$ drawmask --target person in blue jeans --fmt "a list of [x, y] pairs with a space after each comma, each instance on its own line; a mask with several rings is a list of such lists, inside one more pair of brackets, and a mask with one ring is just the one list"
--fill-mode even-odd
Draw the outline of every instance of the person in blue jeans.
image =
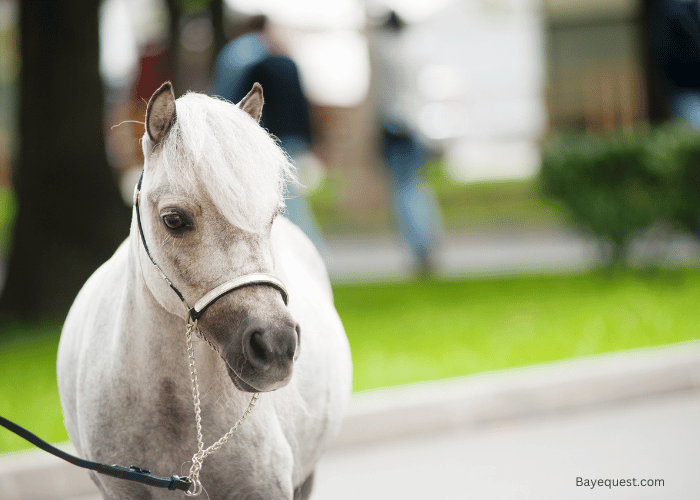
[[426, 149], [412, 120], [406, 104], [413, 84], [411, 73], [401, 58], [402, 44], [401, 34], [405, 25], [395, 12], [390, 12], [387, 21], [380, 27], [374, 56], [379, 60], [376, 65], [383, 157], [390, 178], [393, 191], [393, 209], [400, 232], [411, 248], [416, 269], [420, 276], [431, 274], [435, 271], [435, 252], [443, 237], [442, 216], [435, 196], [431, 188], [422, 177], [421, 167], [426, 157]]
[[[288, 57], [277, 53], [266, 29], [267, 19], [261, 15], [250, 20], [244, 34], [225, 45], [217, 57], [213, 74], [212, 93], [235, 103], [240, 101], [257, 81], [262, 85], [265, 103], [262, 110], [261, 125], [279, 139], [281, 145], [300, 170], [314, 158], [311, 149], [311, 131], [308, 104], [302, 89], [296, 64]], [[328, 249], [308, 201], [298, 186], [290, 186], [290, 196], [286, 200], [286, 216], [303, 230], [315, 245], [323, 257], [328, 260]]]
[[382, 133], [385, 161], [391, 177], [393, 192], [393, 208], [400, 231], [410, 246], [413, 253], [416, 269], [421, 274], [432, 274], [435, 270], [434, 251], [442, 235], [441, 216], [434, 193], [421, 176], [420, 168], [425, 156], [424, 148], [410, 131], [397, 129], [395, 125], [383, 126]]

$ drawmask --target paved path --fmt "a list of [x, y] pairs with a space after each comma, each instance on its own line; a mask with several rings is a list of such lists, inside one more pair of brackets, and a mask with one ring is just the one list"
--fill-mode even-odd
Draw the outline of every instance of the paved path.
[[[319, 465], [313, 500], [460, 499], [498, 500], [625, 499], [700, 499], [700, 424], [700, 391], [691, 391], [538, 418], [503, 421], [475, 429], [460, 429], [333, 451]], [[576, 477], [598, 479], [663, 479], [664, 486], [646, 487], [589, 488], [576, 485]]]
[[[595, 241], [570, 230], [499, 230], [495, 227], [449, 234], [436, 256], [437, 272], [441, 276], [472, 275], [476, 276], [533, 273], [559, 273], [592, 268], [598, 261], [598, 248]], [[327, 240], [329, 252], [327, 266], [331, 278], [336, 281], [388, 281], [404, 279], [412, 275], [413, 265], [409, 248], [395, 233], [375, 236], [332, 236]], [[664, 265], [685, 265], [700, 263], [700, 243], [686, 235], [675, 235], [667, 239], [653, 235], [633, 245], [633, 262], [654, 262]], [[5, 267], [0, 264], [0, 285], [4, 282]]]
[[[489, 275], [537, 272], [557, 273], [593, 267], [599, 259], [596, 242], [571, 231], [500, 231], [492, 228], [484, 231], [474, 231], [448, 235], [437, 256], [438, 273], [444, 275]], [[395, 237], [388, 235], [379, 237], [353, 238], [331, 238], [328, 242], [330, 253], [328, 265], [329, 271], [333, 279], [354, 281], [359, 280], [400, 279], [412, 274], [412, 264], [408, 247]], [[696, 263], [700, 260], [700, 245], [690, 237], [682, 235], [664, 236], [653, 235], [636, 242], [632, 249], [632, 262], [654, 262], [664, 265], [672, 265]]]

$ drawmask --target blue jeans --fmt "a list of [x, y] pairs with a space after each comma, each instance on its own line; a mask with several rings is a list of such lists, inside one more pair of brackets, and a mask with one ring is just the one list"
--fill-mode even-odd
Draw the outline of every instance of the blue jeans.
[[442, 223], [440, 211], [434, 194], [428, 185], [420, 178], [419, 169], [425, 156], [424, 150], [416, 139], [406, 131], [397, 132], [384, 128], [383, 133], [385, 158], [387, 167], [391, 176], [393, 191], [393, 203], [399, 229], [409, 244], [415, 256], [419, 259], [426, 259], [434, 248], [442, 232]]

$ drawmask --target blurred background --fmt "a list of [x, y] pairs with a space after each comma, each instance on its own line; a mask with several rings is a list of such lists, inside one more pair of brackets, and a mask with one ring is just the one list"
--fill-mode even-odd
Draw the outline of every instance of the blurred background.
[[[336, 303], [353, 348], [356, 392], [613, 352], [697, 340], [700, 274], [700, 33], [697, 1], [625, 0], [296, 0], [128, 0], [32, 2], [0, 0], [0, 255], [4, 288], [0, 303], [0, 414], [20, 420], [54, 441], [65, 441], [55, 384], [55, 353], [61, 322], [82, 283], [128, 234], [131, 195], [142, 166], [139, 138], [148, 97], [166, 80], [173, 81], [177, 95], [197, 90], [237, 101], [242, 96], [236, 87], [270, 58], [291, 62], [280, 89], [264, 85], [268, 110], [292, 104], [284, 90], [299, 87], [296, 101], [307, 116], [299, 130], [276, 132], [273, 116], [263, 115], [263, 124], [278, 136], [299, 169], [302, 188], [290, 193], [289, 214], [320, 247], [334, 282]], [[26, 444], [0, 432], [0, 452], [21, 449]]]

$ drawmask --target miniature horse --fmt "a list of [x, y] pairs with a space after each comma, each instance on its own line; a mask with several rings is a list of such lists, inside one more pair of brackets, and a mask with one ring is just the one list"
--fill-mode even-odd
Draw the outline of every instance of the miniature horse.
[[[199, 333], [191, 347], [201, 394], [201, 434], [205, 444], [216, 442], [245, 412], [254, 394], [261, 393], [256, 406], [229, 441], [203, 461], [198, 479], [210, 499], [279, 499], [308, 498], [315, 465], [338, 432], [351, 389], [351, 363], [348, 342], [334, 306], [329, 279], [318, 252], [302, 231], [282, 216], [286, 182], [294, 182], [294, 168], [282, 150], [258, 123], [263, 105], [262, 88], [257, 84], [238, 105], [192, 92], [176, 100], [169, 82], [152, 95], [146, 112], [143, 146], [145, 165], [137, 193], [130, 235], [115, 253], [84, 285], [66, 319], [59, 346], [57, 372], [66, 428], [78, 452], [87, 459], [106, 463], [135, 464], [161, 475], [186, 474], [198, 445], [186, 332]], [[158, 489], [90, 472], [105, 499], [181, 499], [186, 493]]]

